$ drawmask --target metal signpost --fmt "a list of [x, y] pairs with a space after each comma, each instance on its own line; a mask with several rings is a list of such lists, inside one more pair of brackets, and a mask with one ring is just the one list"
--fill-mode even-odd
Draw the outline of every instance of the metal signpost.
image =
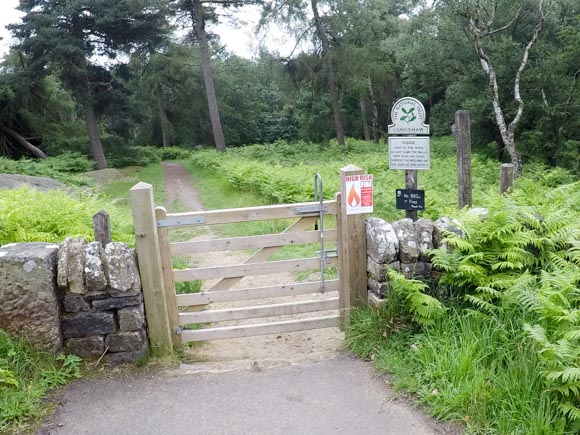
[[430, 170], [430, 158], [429, 125], [424, 123], [426, 118], [424, 107], [420, 101], [411, 97], [404, 97], [395, 102], [391, 112], [392, 124], [388, 126], [389, 162], [389, 169], [396, 170], [405, 170], [405, 189], [397, 190], [396, 203], [397, 209], [406, 209], [406, 217], [417, 221], [417, 210], [424, 210], [424, 191], [417, 189], [417, 170]]

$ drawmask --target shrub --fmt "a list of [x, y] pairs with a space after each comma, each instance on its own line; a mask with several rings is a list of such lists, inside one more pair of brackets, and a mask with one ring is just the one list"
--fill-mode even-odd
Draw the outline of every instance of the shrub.
[[90, 161], [87, 157], [77, 153], [66, 153], [61, 155], [40, 160], [25, 159], [15, 160], [0, 157], [0, 173], [19, 174], [47, 177], [59, 180], [69, 184], [78, 185], [87, 184], [88, 180], [74, 175], [83, 172], [94, 170], [94, 163]]
[[146, 166], [152, 163], [158, 163], [160, 158], [155, 147], [143, 146], [128, 146], [120, 144], [117, 144], [117, 146], [108, 148], [106, 153], [107, 155], [107, 160], [110, 167], [119, 168], [130, 166]]
[[67, 237], [82, 237], [88, 240], [93, 240], [92, 217], [97, 211], [105, 208], [111, 216], [113, 239], [133, 244], [132, 229], [132, 222], [128, 215], [100, 198], [92, 195], [80, 194], [73, 196], [61, 191], [40, 192], [33, 189], [23, 188], [11, 190], [0, 190], [0, 245], [8, 243], [40, 241], [51, 242], [60, 242]]
[[171, 147], [164, 147], [157, 149], [157, 153], [158, 157], [162, 160], [182, 160], [191, 157], [192, 152], [187, 149], [175, 146]]

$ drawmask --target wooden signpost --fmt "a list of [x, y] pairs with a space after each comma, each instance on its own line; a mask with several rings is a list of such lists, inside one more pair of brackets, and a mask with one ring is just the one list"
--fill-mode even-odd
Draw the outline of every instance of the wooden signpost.
[[[397, 208], [406, 210], [406, 217], [417, 221], [417, 210], [424, 210], [424, 191], [417, 191], [417, 170], [430, 170], [430, 164], [429, 125], [424, 123], [426, 118], [424, 107], [420, 101], [411, 97], [405, 97], [400, 99], [394, 104], [391, 112], [392, 124], [388, 126], [389, 158], [389, 169], [398, 170], [405, 170], [405, 190], [414, 192], [413, 195], [420, 195], [411, 201], [410, 194], [404, 202], [402, 193], [397, 198]], [[422, 201], [422, 208], [419, 208], [416, 200], [420, 197]], [[399, 189], [397, 193], [405, 191]]]

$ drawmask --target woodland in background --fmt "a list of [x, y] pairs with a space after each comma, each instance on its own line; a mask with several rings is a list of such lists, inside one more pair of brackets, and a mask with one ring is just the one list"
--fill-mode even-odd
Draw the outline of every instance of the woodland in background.
[[[575, 0], [439, 0], [430, 6], [415, 0], [289, 0], [224, 2], [219, 0], [97, 0], [87, 3], [80, 0], [22, 0], [23, 22], [11, 26], [17, 41], [0, 68], [0, 154], [14, 157], [56, 155], [69, 151], [91, 154], [98, 168], [107, 167], [107, 159], [130, 152], [129, 146], [140, 145], [226, 148], [280, 140], [300, 140], [325, 143], [336, 136], [339, 145], [345, 136], [377, 141], [385, 139], [392, 101], [403, 96], [414, 96], [424, 103], [433, 135], [451, 134], [455, 110], [466, 109], [471, 113], [473, 147], [504, 162], [514, 158], [506, 149], [509, 128], [524, 164], [534, 160], [580, 173], [580, 84], [580, 4]], [[236, 19], [248, 4], [262, 4], [262, 33], [274, 22], [294, 35], [296, 43], [309, 41], [312, 48], [307, 52], [294, 52], [286, 58], [264, 49], [251, 61], [229, 53], [216, 36], [207, 31], [205, 23], [223, 20], [226, 13]]]

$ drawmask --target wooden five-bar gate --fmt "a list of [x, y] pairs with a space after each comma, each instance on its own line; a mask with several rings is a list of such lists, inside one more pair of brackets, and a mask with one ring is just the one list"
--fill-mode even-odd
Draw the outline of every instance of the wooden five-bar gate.
[[[320, 199], [314, 202], [180, 213], [167, 213], [163, 207], [155, 207], [152, 186], [145, 183], [139, 183], [130, 190], [136, 239], [136, 244], [150, 339], [153, 353], [160, 354], [170, 352], [173, 346], [184, 342], [243, 337], [339, 326], [343, 329], [348, 327], [349, 310], [354, 305], [364, 305], [367, 301], [366, 278], [366, 239], [363, 215], [346, 215], [346, 206], [343, 202], [346, 176], [363, 173], [360, 168], [350, 165], [341, 170], [341, 193], [337, 193], [334, 200], [323, 201], [321, 181], [318, 193], [315, 183], [315, 195]], [[194, 225], [211, 225], [277, 219], [296, 219], [293, 223], [281, 233], [170, 243], [169, 230]], [[172, 267], [172, 256], [252, 249], [258, 249], [241, 264], [191, 268], [179, 270]], [[320, 281], [293, 283], [264, 287], [232, 289], [244, 276], [303, 271], [320, 270]], [[211, 309], [211, 304], [215, 304], [311, 294], [324, 291], [330, 295], [324, 300], [308, 300], [226, 309]], [[299, 259], [270, 261], [270, 257], [285, 245], [318, 244], [317, 256]], [[215, 323], [337, 310], [339, 314], [304, 318], [296, 318], [230, 326], [210, 326]], [[175, 282], [218, 279], [217, 283], [202, 293], [176, 294]], [[326, 267], [338, 267], [337, 279], [325, 280], [324, 271]], [[328, 229], [323, 227], [324, 217], [336, 216], [336, 229]], [[190, 324], [202, 324], [207, 326], [201, 329], [185, 329]], [[336, 249], [328, 251], [326, 243], [336, 241]]]

